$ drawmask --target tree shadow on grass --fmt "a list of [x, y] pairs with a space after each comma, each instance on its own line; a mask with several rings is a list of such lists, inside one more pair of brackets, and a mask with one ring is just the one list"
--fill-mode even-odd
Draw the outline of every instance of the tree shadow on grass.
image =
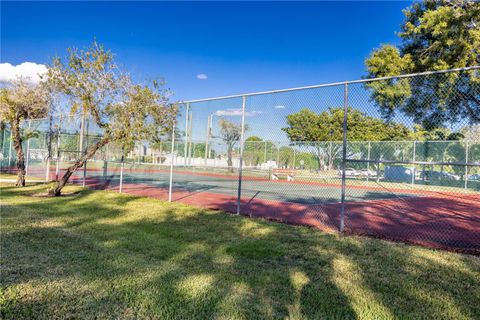
[[[480, 306], [473, 301], [480, 299], [480, 276], [480, 258], [433, 250], [426, 250], [407, 245], [382, 246], [380, 241], [372, 240], [352, 244], [351, 250], [363, 252], [363, 254], [350, 255], [345, 257], [356, 267], [357, 276], [364, 287], [368, 289], [374, 300], [381, 301], [389, 307], [389, 313], [396, 318], [410, 318], [422, 314], [428, 318], [437, 319], [451, 319], [470, 318], [474, 319], [480, 317]], [[369, 258], [373, 256], [383, 256], [381, 266], [377, 265], [378, 261]], [[450, 286], [453, 282], [456, 286]]]
[[[219, 316], [257, 318], [275, 318], [288, 316], [294, 289], [289, 283], [291, 258], [286, 248], [266, 249], [273, 248], [278, 244], [270, 236], [247, 239], [242, 231], [247, 220], [204, 211], [197, 214], [193, 208], [183, 216], [176, 215], [173, 208], [165, 211], [160, 219], [141, 219], [115, 224], [115, 220], [122, 214], [122, 210], [106, 208], [97, 202], [95, 212], [74, 206], [66, 207], [63, 199], [58, 200], [48, 205], [49, 209], [22, 205], [11, 209], [13, 216], [26, 208], [33, 210], [47, 220], [70, 217], [70, 221], [64, 221], [59, 227], [27, 225], [16, 231], [6, 233], [2, 242], [8, 255], [6, 270], [3, 286], [20, 286], [26, 283], [63, 283], [61, 293], [56, 291], [39, 295], [34, 302], [16, 301], [3, 311], [6, 318], [14, 314], [27, 317], [32, 314], [48, 316], [62, 307], [66, 301], [72, 301], [78, 315], [88, 315], [95, 299], [79, 295], [79, 302], [68, 285], [75, 279], [87, 284], [102, 283], [101, 288], [95, 285], [90, 289], [103, 291], [108, 288], [105, 300], [118, 302], [114, 306], [101, 304], [92, 312], [103, 314], [128, 310], [136, 316], [165, 316], [165, 318], [201, 318], [208, 319]], [[334, 286], [328, 286], [334, 295], [339, 295]], [[269, 233], [275, 233], [275, 229], [265, 225]], [[18, 246], [18, 240], [23, 240], [23, 245]], [[343, 305], [343, 309], [348, 311], [348, 305]]]
[[[458, 271], [431, 257], [426, 265], [416, 253], [425, 253], [426, 258], [432, 256], [429, 250], [392, 245], [381, 241], [325, 234], [305, 228], [271, 223], [147, 199], [104, 192], [101, 199], [93, 197], [99, 194], [87, 190], [75, 200], [59, 199], [11, 205], [6, 213], [7, 228], [2, 237], [2, 252], [6, 252], [3, 282], [7, 298], [1, 312], [4, 318], [63, 317], [68, 314], [74, 317], [142, 318], [153, 317], [166, 319], [257, 318], [361, 318], [363, 310], [372, 310], [377, 316], [412, 317], [419, 314], [410, 305], [419, 306], [435, 295], [417, 296], [411, 292], [412, 286], [435, 287], [437, 295], [447, 297], [464, 315], [478, 312], [467, 289], [448, 285], [449, 278]], [[473, 278], [478, 265], [471, 266], [471, 258], [467, 259], [460, 279], [478, 285]], [[438, 316], [443, 310], [440, 304], [431, 304], [425, 315]], [[440, 286], [427, 276], [435, 270]], [[10, 297], [9, 290], [20, 290], [16, 299]], [[44, 220], [31, 223], [31, 216]], [[459, 255], [449, 259], [462, 261]]]

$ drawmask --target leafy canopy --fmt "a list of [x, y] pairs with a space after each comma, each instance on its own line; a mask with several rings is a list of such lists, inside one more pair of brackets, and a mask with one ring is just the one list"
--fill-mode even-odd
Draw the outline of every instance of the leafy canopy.
[[37, 119], [47, 117], [50, 107], [51, 97], [47, 89], [42, 83], [38, 84], [34, 84], [27, 78], [22, 78], [20, 77], [10, 82], [4, 87], [0, 88], [0, 122], [4, 123], [4, 122], [8, 123], [13, 127], [18, 126], [21, 121], [28, 119]]
[[113, 54], [95, 41], [92, 45], [84, 50], [68, 49], [68, 56], [65, 61], [58, 57], [54, 59], [47, 75], [48, 82], [53, 90], [60, 94], [70, 102], [69, 112], [74, 115], [85, 114], [91, 116], [99, 127], [103, 130], [104, 138], [113, 141], [121, 140], [124, 145], [133, 145], [136, 140], [157, 140], [171, 131], [177, 111], [177, 106], [169, 102], [170, 92], [162, 88], [162, 83], [157, 81], [147, 84], [134, 84], [128, 74], [120, 69], [115, 62]]
[[[218, 123], [220, 128], [220, 136], [227, 144], [227, 145], [231, 146], [235, 145], [235, 143], [239, 141], [241, 137], [241, 133], [242, 129], [240, 124], [237, 124], [229, 121], [225, 119], [220, 119]], [[249, 126], [245, 125], [245, 126], [245, 131], [247, 131]]]
[[[372, 52], [365, 62], [368, 72], [368, 77], [372, 78], [412, 73], [460, 68], [480, 65], [480, 3], [466, 0], [444, 0], [436, 1], [427, 0], [415, 3], [404, 11], [405, 19], [398, 34], [402, 43], [398, 47], [388, 44], [382, 46]], [[372, 91], [372, 100], [376, 102], [385, 118], [392, 119], [398, 111], [413, 119], [416, 123], [422, 124], [427, 130], [465, 119], [472, 123], [480, 123], [480, 75], [476, 70], [452, 73], [370, 82], [365, 85]]]
[[[292, 142], [306, 142], [341, 141], [343, 138], [343, 122], [344, 112], [343, 108], [331, 108], [319, 114], [316, 113], [307, 108], [303, 108], [298, 112], [287, 116], [287, 121], [288, 127], [282, 129], [288, 136]], [[347, 122], [348, 126], [347, 135], [347, 139], [351, 141], [369, 141], [392, 140], [403, 140], [408, 139], [410, 132], [408, 128], [401, 124], [392, 122], [386, 123], [380, 119], [374, 117], [368, 116], [364, 113], [356, 109], [348, 108], [347, 113]]]

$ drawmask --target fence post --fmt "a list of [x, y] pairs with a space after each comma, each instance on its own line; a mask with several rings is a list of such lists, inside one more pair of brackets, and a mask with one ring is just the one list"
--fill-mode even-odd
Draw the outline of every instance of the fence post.
[[184, 166], [188, 165], [187, 164], [187, 140], [188, 136], [189, 120], [189, 110], [190, 104], [188, 103], [187, 102], [186, 107], [185, 122], [184, 141], [184, 155], [183, 153], [184, 161]]
[[47, 149], [48, 154], [47, 154], [46, 173], [46, 182], [48, 182], [50, 177], [50, 167], [51, 151], [52, 133], [52, 122], [53, 120], [51, 115], [49, 118], [49, 128], [48, 132]]
[[175, 140], [175, 121], [174, 119], [172, 129], [171, 148], [171, 162], [170, 166], [169, 183], [168, 202], [172, 202], [172, 194], [173, 174], [174, 156], [175, 146], [174, 148]]
[[267, 161], [267, 141], [265, 141], [264, 144], [264, 163], [268, 162]]
[[10, 171], [11, 162], [12, 154], [12, 134], [10, 131], [9, 151], [8, 162], [8, 167]]
[[280, 168], [280, 155], [279, 153], [280, 145], [277, 141], [276, 145], [277, 149], [277, 157], [276, 164], [277, 162], [277, 167]]
[[[209, 117], [210, 126], [209, 129], [209, 136], [211, 140], [212, 137], [213, 120], [213, 115], [212, 113]], [[211, 142], [208, 149], [208, 158], [211, 158]], [[215, 165], [214, 166], [215, 168]]]
[[[82, 155], [86, 155], [88, 146], [88, 132], [89, 122], [87, 119], [86, 130], [86, 137], [85, 148], [82, 149]], [[85, 187], [86, 185], [86, 181], [87, 165], [88, 159], [86, 159], [84, 164], [83, 173], [83, 179], [82, 186]]]
[[[25, 177], [29, 176], [28, 175], [29, 166], [30, 150], [30, 139], [31, 141], [30, 137], [27, 141], [26, 161], [25, 172]], [[30, 135], [31, 121], [31, 120], [28, 120], [28, 132]]]
[[348, 100], [348, 82], [345, 82], [344, 87], [344, 108], [343, 131], [343, 138], [342, 161], [342, 178], [341, 197], [341, 201], [340, 224], [340, 232], [344, 232], [345, 220], [344, 222], [345, 212], [345, 205], [346, 183], [346, 159], [347, 149], [346, 151], [347, 145], [347, 122]]
[[[416, 142], [414, 139], [413, 144], [413, 162], [417, 161], [416, 160]], [[415, 184], [416, 167], [414, 163], [413, 165], [414, 167], [412, 174], [412, 182], [411, 180], [412, 185]]]
[[[123, 189], [123, 181], [124, 165], [125, 151], [125, 147], [123, 144], [122, 149], [121, 163], [120, 170], [120, 175], [119, 188], [119, 192], [122, 193]], [[135, 159], [132, 160], [135, 161]]]
[[56, 162], [56, 166], [55, 181], [58, 181], [59, 175], [59, 169], [60, 151], [60, 140], [61, 132], [60, 128], [58, 128], [57, 135], [57, 149]]
[[3, 130], [2, 141], [1, 146], [2, 152], [2, 156], [3, 156], [5, 141], [6, 132], [6, 128], [5, 126]]
[[293, 144], [293, 169], [297, 168], [296, 167], [296, 153], [295, 144]]
[[188, 165], [192, 165], [192, 121], [192, 113], [190, 110], [189, 119], [189, 125], [188, 132], [189, 130], [188, 137]]
[[162, 165], [162, 161], [163, 147], [163, 141], [160, 141], [160, 146], [159, 150], [160, 150], [159, 154], [159, 158], [157, 164], [161, 165], [160, 166]]
[[367, 183], [369, 181], [370, 167], [371, 148], [371, 141], [368, 141], [367, 158], [368, 162], [367, 163], [367, 172], [366, 179]]
[[464, 186], [465, 189], [469, 188], [468, 187], [468, 160], [469, 144], [467, 140], [466, 145], [466, 151], [465, 164], [466, 162], [465, 169]]
[[80, 156], [83, 152], [83, 147], [84, 133], [85, 119], [85, 115], [86, 114], [82, 113], [80, 126], [79, 141], [79, 151], [78, 149]]
[[207, 166], [208, 160], [208, 147], [210, 135], [210, 116], [208, 116], [207, 121], [207, 128], [206, 139], [205, 146], [204, 150], [205, 166]]
[[241, 128], [240, 146], [239, 177], [238, 183], [237, 202], [237, 215], [241, 214], [240, 213], [241, 201], [242, 176], [243, 172], [243, 162], [244, 142], [245, 120], [246, 97], [247, 96], [242, 96], [242, 107]]
[[6, 125], [3, 129], [3, 133], [1, 149], [2, 157], [2, 166], [4, 165], [3, 160], [5, 158], [6, 154], [4, 153], [5, 151], [5, 146], [6, 134], [7, 128]]

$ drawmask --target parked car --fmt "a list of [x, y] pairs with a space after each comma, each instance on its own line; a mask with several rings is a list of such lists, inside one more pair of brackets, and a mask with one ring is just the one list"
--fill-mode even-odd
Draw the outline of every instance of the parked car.
[[473, 181], [480, 181], [480, 174], [472, 174], [468, 176], [468, 180]]
[[420, 177], [421, 179], [430, 180], [443, 180], [456, 181], [460, 180], [460, 176], [446, 172], [437, 171], [431, 170], [426, 170], [421, 172]]
[[460, 176], [450, 173], [447, 172], [443, 172], [442, 180], [443, 179], [455, 181], [459, 181], [461, 178]]
[[376, 176], [376, 172], [368, 169], [364, 169], [359, 171], [358, 172], [360, 176], [368, 177], [372, 177]]
[[[356, 170], [352, 168], [346, 168], [345, 171], [345, 175], [348, 177], [354, 177], [359, 175], [359, 172]], [[342, 172], [341, 168], [338, 172], [338, 175], [341, 176], [342, 176]]]
[[415, 170], [417, 170], [413, 167], [397, 166], [386, 166], [384, 174], [384, 178], [387, 182], [388, 181], [411, 182], [414, 179], [415, 175]]

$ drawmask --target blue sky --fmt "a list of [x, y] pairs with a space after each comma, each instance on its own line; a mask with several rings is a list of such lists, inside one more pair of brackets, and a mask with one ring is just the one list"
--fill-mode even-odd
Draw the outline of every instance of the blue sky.
[[[401, 9], [408, 6], [409, 2], [314, 2], [300, 3], [244, 2], [240, 3], [224, 2], [196, 3], [176, 2], [121, 2], [117, 3], [107, 2], [1, 2], [1, 61], [16, 64], [26, 61], [46, 64], [53, 55], [65, 53], [65, 47], [89, 45], [94, 36], [117, 54], [117, 59], [139, 78], [164, 76], [179, 99], [185, 99], [297, 86], [359, 78], [364, 74], [363, 60], [378, 44], [397, 41], [395, 34], [402, 20]], [[206, 74], [209, 79], [199, 80], [195, 77], [199, 74]]]
[[[382, 43], [397, 43], [395, 32], [399, 30], [403, 16], [401, 10], [408, 6], [410, 2], [306, 2], [300, 3], [278, 2], [121, 2], [7, 2], [1, 1], [1, 62], [7, 62], [15, 65], [23, 62], [48, 63], [54, 55], [63, 55], [67, 47], [82, 47], [88, 45], [94, 37], [115, 53], [118, 61], [122, 64], [138, 79], [164, 77], [168, 86], [176, 93], [175, 97], [182, 100], [340, 81], [359, 78], [365, 75], [364, 59], [371, 51]], [[199, 74], [205, 74], [208, 79], [196, 79]]]

